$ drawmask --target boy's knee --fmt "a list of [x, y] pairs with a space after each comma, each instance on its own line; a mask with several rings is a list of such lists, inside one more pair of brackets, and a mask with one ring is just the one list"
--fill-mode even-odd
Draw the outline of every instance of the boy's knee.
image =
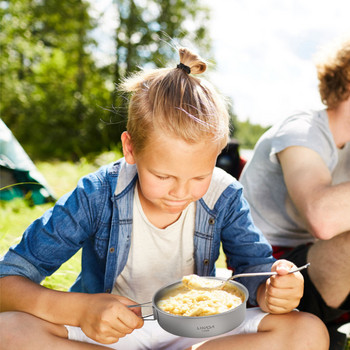
[[22, 326], [23, 328], [23, 313], [17, 312], [4, 312], [0, 314], [0, 340], [1, 338], [0, 347], [1, 350], [19, 349], [21, 345], [20, 343], [24, 336]]
[[324, 323], [316, 316], [312, 314], [304, 312], [298, 312], [296, 318], [293, 323], [292, 327], [295, 333], [299, 335], [295, 340], [297, 342], [299, 337], [299, 344], [297, 348], [301, 350], [312, 350], [310, 349], [321, 350], [321, 349], [328, 350], [329, 348], [329, 336], [328, 331]]
[[64, 326], [52, 324], [27, 313], [14, 311], [12, 312], [8, 312], [0, 313], [0, 340], [1, 338], [0, 350], [5, 350], [20, 349], [31, 344], [29, 348], [38, 348], [37, 344], [41, 344], [41, 340], [45, 341], [45, 339], [52, 339], [52, 336], [66, 338], [67, 336], [67, 332]]
[[278, 315], [270, 315], [263, 319], [259, 327], [259, 331], [267, 331], [275, 333], [275, 341], [281, 342], [283, 344], [287, 339], [288, 349], [293, 350], [329, 350], [329, 337], [327, 329], [323, 322], [316, 316], [312, 314], [303, 312], [294, 311], [290, 313]]

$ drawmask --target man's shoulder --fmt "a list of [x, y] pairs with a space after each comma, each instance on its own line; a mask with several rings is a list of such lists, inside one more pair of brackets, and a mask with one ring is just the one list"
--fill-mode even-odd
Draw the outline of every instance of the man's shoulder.
[[324, 128], [328, 126], [326, 112], [323, 110], [318, 111], [312, 110], [308, 110], [306, 111], [299, 111], [294, 113], [290, 115], [278, 124], [276, 128], [276, 135], [283, 134], [295, 134], [299, 135], [304, 133], [308, 133], [315, 129]]
[[271, 151], [270, 156], [277, 153], [290, 146], [300, 146], [312, 149], [321, 155], [325, 153], [330, 157], [333, 155], [335, 146], [329, 126], [326, 112], [322, 110], [320, 111], [312, 111], [295, 113], [287, 118], [276, 127], [271, 137]]

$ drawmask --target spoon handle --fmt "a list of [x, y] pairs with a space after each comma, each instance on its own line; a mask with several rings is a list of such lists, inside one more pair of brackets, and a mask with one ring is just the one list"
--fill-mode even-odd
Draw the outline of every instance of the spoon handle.
[[[236, 278], [243, 277], [264, 276], [268, 276], [277, 275], [277, 272], [257, 272], [255, 273], [246, 273], [238, 274], [234, 275], [227, 279], [227, 281], [232, 280]], [[288, 272], [288, 274], [291, 274], [304, 269], [308, 267], [311, 264], [309, 263], [308, 263], [304, 265]]]

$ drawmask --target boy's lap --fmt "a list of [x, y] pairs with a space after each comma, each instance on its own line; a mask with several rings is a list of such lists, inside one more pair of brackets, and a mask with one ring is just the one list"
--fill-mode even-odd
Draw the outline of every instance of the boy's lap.
[[51, 336], [55, 336], [63, 338], [68, 338], [68, 333], [63, 325], [54, 324], [24, 312], [10, 311], [0, 313], [0, 323], [1, 335], [0, 337], [4, 343], [8, 340], [11, 344], [14, 341], [18, 342], [19, 346], [22, 342], [30, 343], [32, 338], [36, 340], [40, 339], [44, 342], [45, 335]]
[[[117, 343], [108, 345], [108, 347], [118, 350], [127, 350], [131, 349], [136, 350], [146, 349], [171, 350], [175, 350], [181, 348], [185, 348], [201, 342], [207, 339], [214, 339], [215, 337], [207, 338], [185, 338], [170, 334], [170, 333], [162, 329], [156, 321], [146, 321], [143, 327], [124, 337], [119, 339]], [[240, 326], [228, 333], [216, 337], [236, 334], [257, 333], [260, 322], [262, 321], [267, 314], [263, 312], [260, 308], [252, 308], [247, 310], [246, 319]], [[97, 344], [97, 343], [88, 338], [78, 327], [74, 327], [66, 326], [69, 334], [69, 339], [93, 343]]]

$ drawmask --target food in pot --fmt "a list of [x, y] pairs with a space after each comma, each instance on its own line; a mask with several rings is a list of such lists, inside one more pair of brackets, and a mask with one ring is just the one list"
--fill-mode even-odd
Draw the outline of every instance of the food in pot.
[[193, 274], [185, 276], [182, 279], [182, 284], [189, 289], [210, 289], [223, 287], [224, 285], [223, 286], [224, 281], [222, 281], [215, 279], [211, 279], [203, 277]]
[[[205, 278], [194, 275], [183, 276], [182, 284], [167, 293], [158, 301], [157, 306], [164, 311], [175, 315], [186, 316], [206, 316], [218, 314], [227, 311], [236, 307], [242, 303], [244, 299], [244, 294], [234, 284], [226, 283], [221, 289], [215, 289], [217, 286], [222, 284], [222, 281], [214, 279]], [[195, 284], [191, 282], [191, 289], [186, 286], [190, 278], [195, 279], [198, 277], [200, 278], [198, 288], [194, 288]]]

